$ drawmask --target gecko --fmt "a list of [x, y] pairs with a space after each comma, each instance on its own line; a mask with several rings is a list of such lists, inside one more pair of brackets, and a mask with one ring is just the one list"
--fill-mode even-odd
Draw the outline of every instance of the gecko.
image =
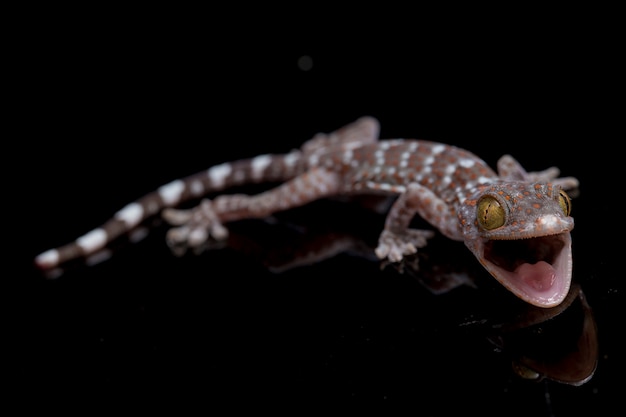
[[[427, 245], [427, 241], [438, 232], [450, 239], [462, 242], [493, 277], [516, 297], [535, 306], [548, 308], [559, 305], [568, 294], [572, 275], [571, 232], [575, 224], [571, 213], [571, 200], [566, 191], [576, 189], [580, 183], [573, 177], [559, 177], [560, 171], [555, 167], [529, 173], [509, 153], [498, 159], [495, 171], [472, 152], [455, 146], [422, 139], [379, 139], [380, 125], [376, 117], [364, 116], [332, 132], [315, 134], [299, 148], [283, 154], [266, 154], [212, 166], [206, 170], [168, 183], [121, 208], [107, 221], [69, 243], [44, 251], [34, 258], [35, 265], [45, 271], [57, 269], [69, 261], [94, 255], [120, 236], [129, 233], [149, 217], [159, 215], [172, 226], [166, 233], [167, 245], [195, 249], [209, 240], [222, 241], [228, 237], [227, 223], [250, 218], [262, 218], [324, 198], [360, 194], [377, 194], [395, 197], [388, 211], [374, 252], [378, 259], [397, 264]], [[277, 182], [276, 186], [257, 194], [221, 193], [229, 187], [261, 182]], [[418, 215], [433, 227], [426, 229], [411, 228], [411, 220]], [[182, 202], [199, 199], [197, 206], [187, 209], [179, 208]]]

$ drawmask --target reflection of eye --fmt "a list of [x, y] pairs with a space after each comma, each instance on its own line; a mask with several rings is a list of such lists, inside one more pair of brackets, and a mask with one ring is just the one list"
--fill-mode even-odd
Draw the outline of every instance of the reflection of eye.
[[558, 202], [563, 212], [566, 216], [569, 216], [571, 212], [571, 201], [569, 197], [563, 190], [559, 190]]
[[495, 198], [491, 196], [486, 196], [481, 198], [478, 204], [477, 220], [481, 227], [487, 230], [493, 230], [505, 224], [505, 210]]

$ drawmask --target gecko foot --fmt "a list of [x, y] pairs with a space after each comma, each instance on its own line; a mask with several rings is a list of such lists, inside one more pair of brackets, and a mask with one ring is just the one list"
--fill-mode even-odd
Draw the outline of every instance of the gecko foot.
[[408, 229], [400, 233], [395, 233], [386, 229], [380, 234], [378, 247], [375, 250], [377, 256], [381, 259], [387, 259], [392, 262], [398, 262], [402, 260], [404, 256], [416, 253], [418, 248], [426, 246], [428, 239], [434, 236], [434, 232], [429, 230], [424, 230]]
[[542, 171], [527, 172], [529, 182], [551, 182], [556, 185], [560, 186], [563, 190], [571, 190], [576, 189], [579, 185], [579, 181], [574, 177], [559, 177], [560, 172], [558, 168], [552, 167]]
[[211, 237], [217, 240], [224, 240], [228, 235], [228, 231], [221, 223], [213, 208], [210, 200], [204, 198], [198, 206], [188, 210], [170, 209], [164, 210], [162, 216], [170, 225], [179, 226], [168, 230], [166, 237], [168, 245], [173, 246], [187, 246], [193, 248], [198, 247], [204, 243]]

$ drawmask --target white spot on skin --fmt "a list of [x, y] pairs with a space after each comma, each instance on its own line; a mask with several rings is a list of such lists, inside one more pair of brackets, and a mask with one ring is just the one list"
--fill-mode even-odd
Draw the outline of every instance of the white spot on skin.
[[379, 183], [371, 181], [368, 181], [366, 184], [367, 188], [375, 190], [379, 190], [388, 192], [392, 192], [400, 194], [406, 191], [406, 187], [399, 185], [394, 185], [386, 183]]
[[539, 220], [540, 223], [550, 228], [554, 228], [559, 222], [558, 218], [554, 215], [543, 215]]
[[438, 144], [434, 146], [433, 146], [431, 151], [432, 151], [433, 154], [438, 154], [444, 151], [446, 147], [446, 146], [442, 144]]
[[432, 156], [429, 156], [425, 158], [423, 164], [426, 165], [431, 165], [435, 160], [436, 159]]
[[159, 188], [158, 192], [165, 205], [173, 205], [179, 202], [182, 194], [185, 188], [184, 182], [181, 180], [176, 180]]
[[115, 218], [124, 222], [129, 229], [135, 226], [142, 220], [143, 214], [143, 207], [138, 203], [130, 203], [115, 214]]
[[352, 150], [348, 150], [343, 153], [342, 158], [343, 163], [347, 164], [353, 161], [353, 152]]
[[300, 152], [296, 151], [293, 151], [286, 155], [285, 154], [284, 161], [285, 165], [289, 170], [293, 169], [295, 165], [300, 158]]
[[252, 159], [251, 164], [252, 173], [251, 174], [253, 179], [261, 179], [264, 171], [271, 163], [272, 159], [271, 155], [261, 155]]
[[107, 239], [107, 235], [105, 231], [101, 228], [97, 228], [86, 234], [80, 237], [76, 241], [77, 245], [81, 247], [85, 252], [89, 253], [94, 252], [100, 249], [105, 246]]
[[458, 163], [461, 167], [466, 168], [470, 168], [474, 166], [475, 165], [475, 161], [471, 159], [467, 158], [461, 158]]
[[400, 168], [406, 168], [408, 165], [409, 159], [411, 155], [411, 153], [407, 151], [406, 151], [401, 154], [401, 159], [399, 165]]
[[51, 249], [42, 253], [35, 258], [35, 262], [41, 267], [49, 268], [53, 267], [57, 265], [59, 261], [59, 252], [55, 249]]
[[231, 174], [232, 170], [231, 164], [226, 163], [222, 163], [224, 164], [217, 165], [210, 168], [207, 173], [213, 187], [218, 188], [223, 186], [227, 177]]

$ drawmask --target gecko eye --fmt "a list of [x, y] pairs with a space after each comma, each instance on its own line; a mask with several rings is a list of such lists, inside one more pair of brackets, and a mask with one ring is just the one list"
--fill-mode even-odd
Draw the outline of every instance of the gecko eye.
[[481, 227], [487, 230], [493, 230], [505, 224], [505, 210], [497, 200], [497, 199], [491, 196], [486, 196], [481, 198], [478, 204], [477, 220]]
[[571, 212], [571, 201], [569, 197], [563, 190], [559, 190], [558, 202], [563, 212], [566, 216], [569, 216]]

